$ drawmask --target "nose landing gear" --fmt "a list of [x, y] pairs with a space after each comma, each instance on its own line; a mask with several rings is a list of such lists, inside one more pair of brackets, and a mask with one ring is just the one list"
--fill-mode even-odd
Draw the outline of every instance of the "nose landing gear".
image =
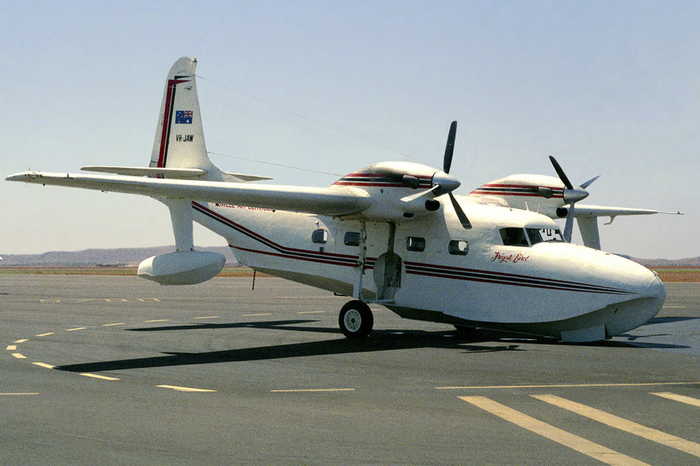
[[371, 331], [373, 326], [373, 315], [368, 305], [360, 300], [354, 300], [345, 304], [342, 308], [339, 315], [339, 325], [342, 332], [347, 338], [354, 339], [363, 339], [367, 337]]

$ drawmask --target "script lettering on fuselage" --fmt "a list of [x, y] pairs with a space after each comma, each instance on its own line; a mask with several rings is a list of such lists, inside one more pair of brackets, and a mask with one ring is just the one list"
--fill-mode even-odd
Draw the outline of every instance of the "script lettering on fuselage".
[[275, 210], [273, 209], [262, 208], [256, 207], [245, 206], [241, 206], [229, 204], [215, 203], [216, 207], [222, 207], [226, 208], [239, 209], [256, 211], [275, 212]]
[[498, 251], [495, 251], [493, 256], [491, 260], [492, 262], [505, 263], [513, 263], [526, 262], [530, 256], [526, 256], [521, 253], [513, 254], [505, 254]]

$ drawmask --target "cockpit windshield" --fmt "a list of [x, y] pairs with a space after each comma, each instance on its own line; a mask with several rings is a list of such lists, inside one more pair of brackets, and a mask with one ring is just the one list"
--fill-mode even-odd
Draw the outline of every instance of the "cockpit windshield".
[[531, 228], [526, 229], [531, 246], [542, 242], [563, 242], [563, 237], [561, 232], [559, 229]]
[[516, 246], [527, 247], [544, 242], [563, 242], [563, 237], [559, 229], [545, 228], [501, 228], [500, 233], [504, 245], [509, 246]]

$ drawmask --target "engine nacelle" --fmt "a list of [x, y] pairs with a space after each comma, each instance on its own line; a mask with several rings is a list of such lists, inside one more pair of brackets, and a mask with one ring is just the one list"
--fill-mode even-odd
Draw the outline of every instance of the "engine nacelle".
[[224, 255], [218, 253], [202, 251], [188, 251], [184, 252], [177, 252], [150, 257], [139, 264], [138, 271], [138, 276], [158, 283], [162, 285], [187, 285], [201, 283], [214, 277], [223, 269], [226, 259]]

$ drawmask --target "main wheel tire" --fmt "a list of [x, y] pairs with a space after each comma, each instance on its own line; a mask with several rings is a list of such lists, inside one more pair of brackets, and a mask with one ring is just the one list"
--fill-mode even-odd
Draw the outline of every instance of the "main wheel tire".
[[342, 332], [347, 338], [354, 339], [363, 339], [367, 337], [371, 331], [373, 326], [373, 315], [368, 305], [360, 301], [357, 300], [346, 303], [342, 308], [339, 315], [339, 325]]

